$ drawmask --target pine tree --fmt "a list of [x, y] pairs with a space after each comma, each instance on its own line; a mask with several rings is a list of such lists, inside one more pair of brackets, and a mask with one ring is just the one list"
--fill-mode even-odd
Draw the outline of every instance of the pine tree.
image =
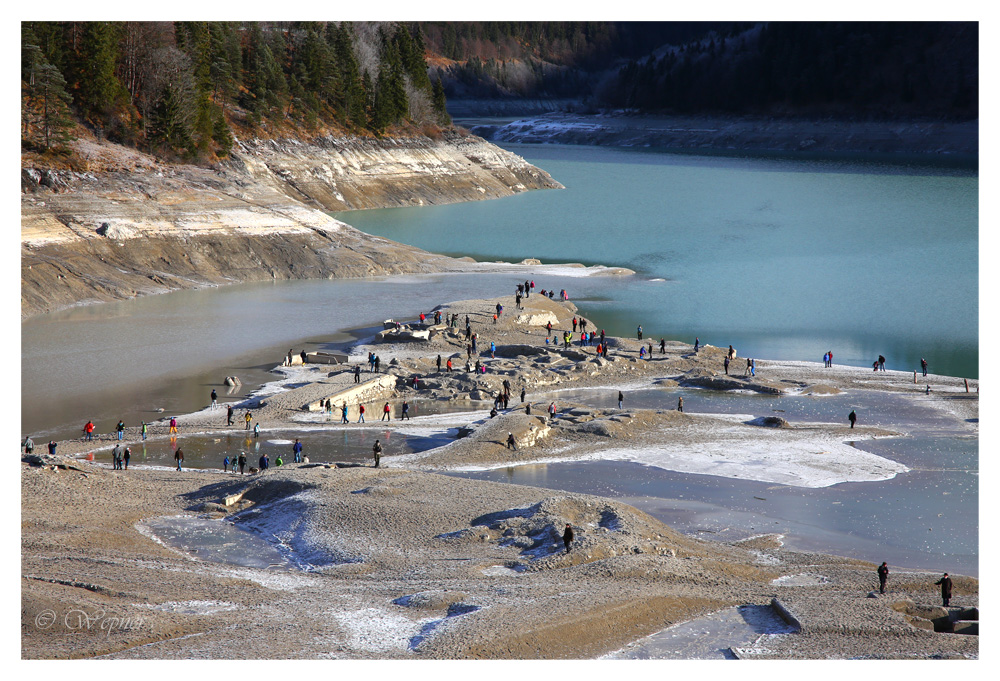
[[66, 91], [66, 82], [60, 71], [46, 59], [42, 51], [34, 42], [34, 36], [26, 30], [22, 35], [22, 142], [40, 145], [47, 151], [54, 146], [58, 147], [72, 139], [71, 130], [73, 125], [69, 110], [70, 96]]
[[84, 25], [80, 42], [79, 50], [75, 57], [78, 64], [77, 70], [81, 75], [77, 83], [76, 102], [84, 118], [101, 130], [115, 126], [114, 116], [116, 111], [127, 97], [125, 90], [115, 74], [118, 55], [118, 39], [116, 27], [112, 22], [89, 22]]
[[432, 101], [434, 109], [437, 114], [440, 124], [445, 125], [450, 125], [452, 121], [450, 116], [447, 111], [445, 94], [443, 84], [439, 76], [433, 85]]

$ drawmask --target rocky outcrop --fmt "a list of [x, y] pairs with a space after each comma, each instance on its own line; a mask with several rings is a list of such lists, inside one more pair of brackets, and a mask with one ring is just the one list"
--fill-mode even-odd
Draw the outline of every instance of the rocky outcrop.
[[500, 197], [531, 189], [561, 187], [543, 171], [479, 138], [451, 133], [440, 141], [424, 137], [401, 139], [322, 138], [308, 142], [297, 140], [240, 141], [230, 161], [212, 168], [170, 164], [109, 143], [80, 142], [81, 171], [23, 168], [21, 214], [22, 318], [76, 304], [121, 299], [179, 289], [274, 279], [355, 277], [469, 269], [469, 264], [359, 232], [323, 211], [444, 203]]

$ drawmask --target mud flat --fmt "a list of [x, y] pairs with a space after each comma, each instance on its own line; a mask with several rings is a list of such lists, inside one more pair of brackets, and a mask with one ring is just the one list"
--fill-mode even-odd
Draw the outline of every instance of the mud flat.
[[[372, 420], [390, 402], [394, 421], [323, 428], [399, 430], [460, 424], [460, 438], [437, 450], [384, 458], [381, 469], [314, 455], [310, 463], [290, 464], [255, 475], [139, 467], [121, 471], [69, 457], [22, 463], [22, 657], [447, 659], [458, 658], [593, 658], [610, 655], [668, 627], [706, 617], [726, 621], [734, 607], [773, 609], [793, 630], [733, 640], [735, 658], [977, 658], [978, 636], [953, 633], [978, 629], [978, 579], [956, 575], [951, 609], [937, 608], [936, 573], [894, 569], [888, 595], [877, 596], [874, 563], [787, 549], [776, 534], [727, 543], [690, 538], [631, 506], [601, 497], [439, 475], [434, 471], [607, 456], [661, 447], [657, 460], [723, 460], [731, 473], [808, 486], [892, 476], [900, 466], [880, 456], [853, 460], [832, 446], [844, 439], [892, 437], [900, 433], [873, 427], [823, 423], [794, 425], [753, 415], [733, 419], [661, 409], [617, 410], [558, 404], [556, 419], [546, 417], [547, 401], [532, 401], [531, 392], [561, 388], [645, 385], [712, 385], [767, 394], [832, 393], [864, 387], [925, 396], [909, 374], [805, 363], [757, 362], [757, 377], [724, 376], [723, 349], [671, 343], [648, 359], [638, 359], [639, 340], [609, 338], [610, 358], [597, 358], [594, 347], [545, 345], [544, 319], [556, 329], [570, 328], [574, 305], [532, 295], [518, 311], [512, 297], [443, 303], [441, 314], [459, 313], [459, 329], [433, 328], [427, 341], [398, 341], [391, 332], [347, 349], [353, 363], [376, 351], [394, 381], [369, 401]], [[304, 403], [339, 394], [343, 365], [282, 367], [289, 381], [244, 401], [264, 429], [318, 427]], [[970, 435], [978, 432], [978, 402], [959, 379], [933, 376], [934, 401], [967, 417]], [[454, 414], [399, 422], [400, 403], [426, 396], [469, 407], [470, 417]], [[479, 336], [477, 356], [487, 373], [465, 372], [464, 315]], [[208, 410], [180, 417], [182, 433], [224, 431]], [[512, 384], [513, 408], [483, 418], [505, 378]], [[238, 533], [270, 546], [249, 561]], [[92, 451], [92, 443], [61, 442], [60, 455]], [[437, 355], [452, 359], [454, 371], [436, 371]], [[568, 552], [561, 537], [567, 523], [575, 530]], [[794, 466], [759, 460], [772, 452]], [[491, 317], [498, 300], [506, 307], [495, 325]], [[518, 450], [506, 448], [507, 434], [514, 434]], [[531, 413], [519, 401], [523, 385]]]

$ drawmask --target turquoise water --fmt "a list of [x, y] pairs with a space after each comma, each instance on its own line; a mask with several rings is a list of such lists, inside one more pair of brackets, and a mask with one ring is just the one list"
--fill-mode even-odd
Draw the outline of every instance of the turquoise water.
[[911, 370], [925, 357], [932, 373], [978, 377], [978, 172], [973, 168], [939, 167], [842, 160], [701, 156], [571, 146], [505, 145], [565, 184], [565, 190], [535, 191], [499, 200], [439, 206], [358, 211], [335, 215], [361, 230], [437, 252], [488, 259], [597, 263], [635, 268], [641, 276], [625, 280], [609, 279], [599, 292], [577, 302], [586, 314], [613, 335], [631, 335], [641, 323], [647, 336], [736, 347], [742, 356], [820, 361], [824, 352], [831, 349], [837, 362], [866, 367], [881, 353], [890, 368]]

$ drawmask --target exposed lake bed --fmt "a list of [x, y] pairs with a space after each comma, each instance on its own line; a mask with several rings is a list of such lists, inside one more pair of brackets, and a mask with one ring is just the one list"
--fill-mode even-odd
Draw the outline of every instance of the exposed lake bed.
[[[777, 584], [783, 604], [801, 617], [800, 644], [784, 630], [758, 657], [979, 656], [976, 641], [924, 632], [893, 605], [908, 598], [933, 602], [932, 569], [975, 576], [978, 556], [978, 382], [934, 373], [918, 384], [909, 371], [874, 372], [857, 365], [757, 359], [755, 377], [722, 374], [723, 346], [671, 342], [645, 359], [637, 354], [642, 343], [615, 332], [609, 361], [600, 361], [593, 346], [544, 344], [544, 330], [517, 316], [508, 274], [500, 285], [505, 309], [497, 325], [488, 320], [494, 299], [465, 300], [441, 287], [432, 305], [420, 277], [396, 283], [406, 300], [385, 292], [362, 319], [395, 317], [417, 328], [414, 311], [472, 314], [485, 374], [468, 372], [462, 332], [445, 329], [428, 345], [376, 340], [377, 325], [348, 332], [347, 324], [317, 324], [307, 348], [348, 350], [356, 364], [374, 350], [397, 379], [390, 394], [368, 395], [367, 423], [358, 424], [357, 401], [350, 403], [350, 425], [339, 425], [339, 412], [304, 411], [310, 399], [344, 367], [282, 367], [277, 388], [267, 362], [303, 336], [294, 321], [256, 351], [254, 384], [222, 400], [237, 407], [237, 426], [225, 426], [224, 410], [202, 408], [209, 379], [188, 400], [197, 410], [175, 410], [182, 433], [172, 439], [164, 431], [166, 414], [156, 413], [153, 436], [142, 449], [132, 420], [125, 435], [134, 452], [130, 471], [107, 471], [108, 439], [95, 447], [76, 438], [60, 443], [59, 454], [94, 455], [99, 465], [81, 462], [82, 471], [24, 467], [21, 498], [31, 519], [22, 532], [29, 597], [45, 602], [42, 574], [89, 584], [100, 594], [119, 581], [156, 603], [149, 631], [84, 644], [84, 654], [122, 657], [227, 656], [226, 614], [240, 603], [256, 632], [278, 632], [296, 612], [297, 639], [262, 634], [262, 657], [589, 657], [612, 653], [661, 628], [738, 606], [768, 609]], [[205, 517], [159, 524], [167, 541], [171, 525], [236, 519], [241, 534], [215, 537], [215, 525], [206, 525], [203, 546], [181, 541], [151, 551], [137, 523], [196, 512]], [[79, 527], [103, 529], [94, 536], [71, 536], [38, 520], [38, 505], [55, 493], [71, 500], [64, 512]], [[553, 313], [560, 331], [586, 308], [532, 296], [522, 317]], [[269, 453], [272, 469], [250, 477], [220, 471], [223, 456]], [[877, 559], [893, 563], [890, 598], [866, 599]], [[569, 287], [596, 302], [615, 300], [619, 282], [581, 283]], [[514, 384], [513, 406], [491, 418], [486, 412], [505, 377]], [[957, 606], [978, 604], [978, 581], [956, 577]], [[295, 319], [328, 314], [331, 282], [317, 282], [316, 307]], [[58, 542], [100, 562], [101, 569], [71, 568]], [[233, 557], [232, 544], [245, 534], [266, 543], [248, 557]], [[953, 542], [916, 542], [926, 518]], [[200, 471], [171, 471], [172, 454], [179, 446], [195, 455], [184, 462]], [[242, 289], [233, 300], [252, 319], [257, 298]], [[309, 464], [291, 464], [291, 442], [305, 442]], [[560, 534], [565, 522], [577, 528], [571, 551], [562, 551]], [[778, 631], [760, 617], [743, 614], [753, 633]], [[381, 469], [369, 468], [374, 438], [385, 443]], [[263, 425], [259, 438], [242, 426], [244, 409]], [[436, 371], [435, 353], [455, 360], [455, 372]], [[292, 563], [261, 565], [270, 548]], [[555, 623], [558, 645], [536, 628], [544, 622]], [[525, 415], [516, 390], [524, 384], [533, 413]], [[394, 420], [378, 424], [384, 398]], [[861, 415], [856, 429], [845, 424], [849, 409]], [[411, 420], [399, 421], [403, 399], [411, 406]], [[878, 642], [884, 633], [898, 642], [890, 651]], [[336, 317], [358, 319], [357, 311], [337, 309]], [[65, 652], [58, 635], [42, 644]], [[222, 560], [198, 556], [215, 546]], [[558, 403], [555, 419], [546, 415], [547, 404]], [[617, 406], [618, 388], [626, 394], [624, 409]], [[519, 449], [503, 446], [508, 431]], [[497, 358], [483, 346], [496, 339]], [[594, 630], [597, 615], [611, 627]], [[278, 453], [287, 465], [273, 468]]]

